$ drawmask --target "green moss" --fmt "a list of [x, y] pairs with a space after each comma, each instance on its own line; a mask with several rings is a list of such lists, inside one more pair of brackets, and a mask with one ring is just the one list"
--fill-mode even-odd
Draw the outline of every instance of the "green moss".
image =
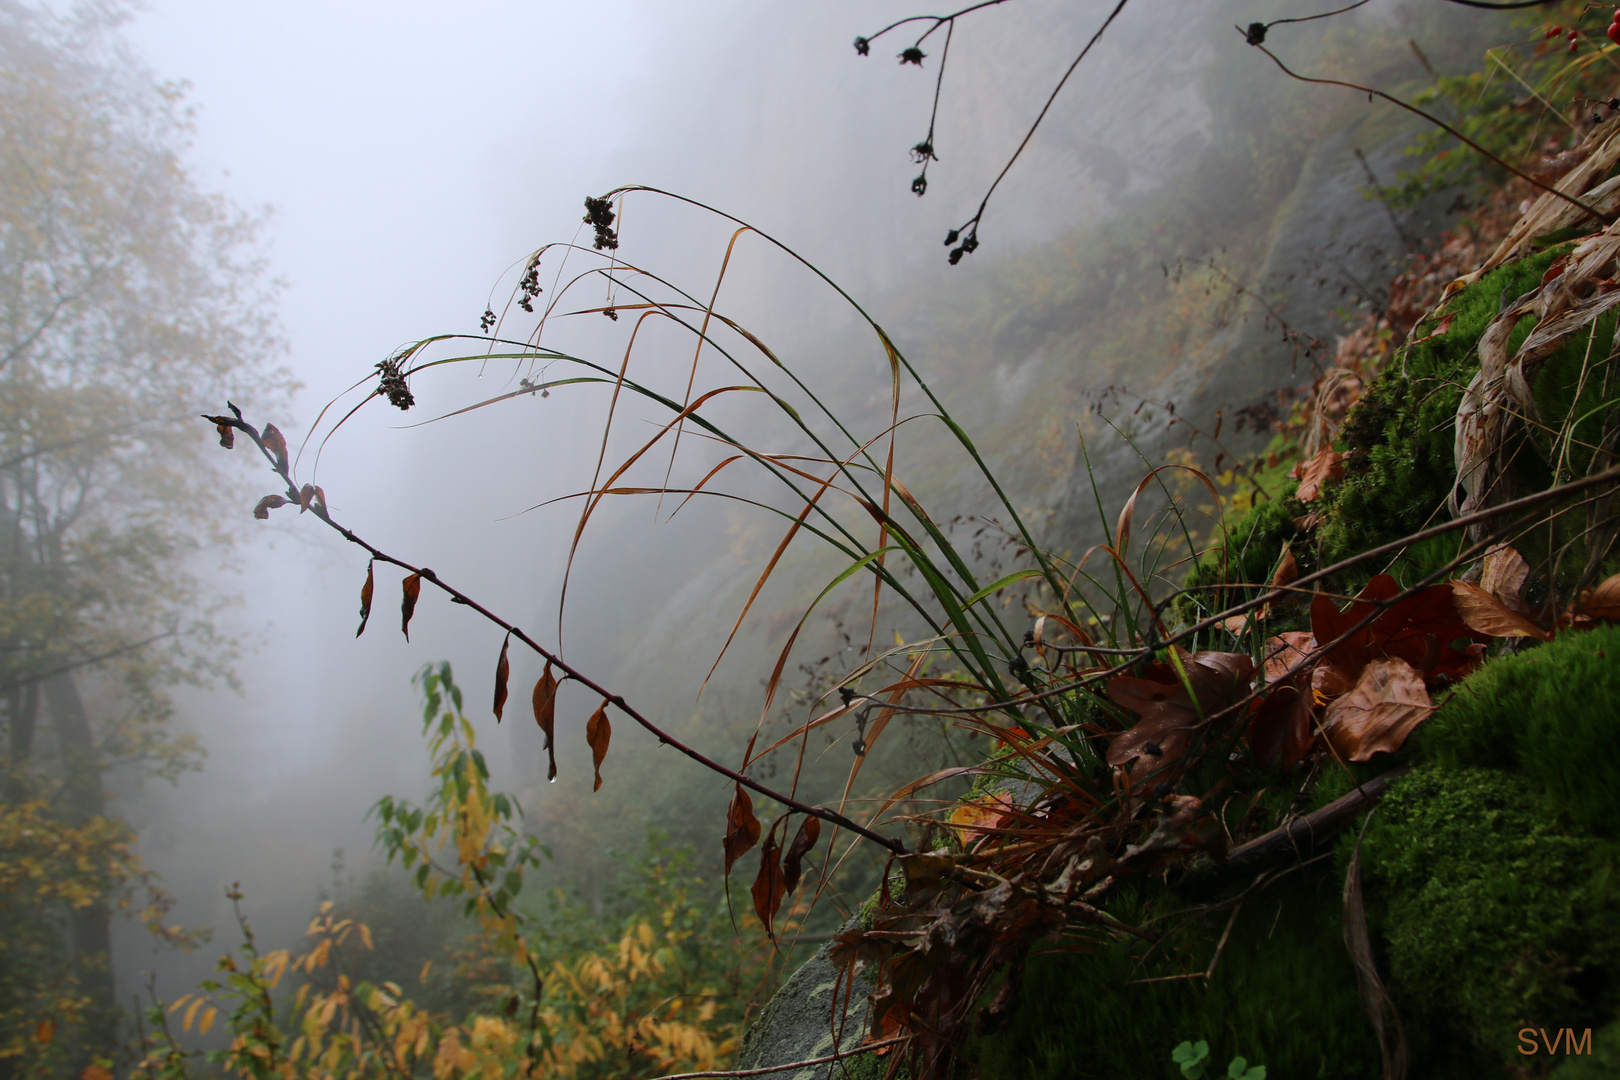
[[[1567, 244], [1494, 270], [1458, 295], [1444, 310], [1454, 319], [1447, 333], [1414, 344], [1371, 383], [1348, 417], [1341, 437], [1348, 453], [1345, 478], [1325, 491], [1320, 535], [1324, 560], [1329, 562], [1407, 535], [1432, 523], [1448, 496], [1455, 471], [1453, 452], [1454, 417], [1463, 390], [1478, 368], [1477, 339], [1499, 313], [1503, 299], [1512, 300], [1537, 286], [1548, 265], [1568, 248]], [[1510, 348], [1517, 348], [1535, 320], [1526, 318], [1510, 337]], [[1425, 322], [1413, 334], [1419, 339], [1438, 328]]]
[[1428, 765], [1416, 769], [1386, 796], [1363, 850], [1370, 919], [1385, 951], [1380, 964], [1409, 1030], [1419, 1038], [1417, 1060], [1442, 1060], [1468, 1042], [1504, 1064], [1516, 1060], [1516, 1033], [1521, 1027], [1588, 1026], [1614, 1015], [1620, 970], [1620, 879], [1614, 878], [1615, 844], [1583, 834], [1551, 810], [1543, 793], [1525, 777], [1495, 769]]
[[[1565, 1061], [1549, 1074], [1549, 1080], [1611, 1080], [1620, 1074], [1620, 1020], [1593, 1032], [1590, 1055], [1567, 1056]], [[1578, 1033], [1583, 1051], [1585, 1044], [1585, 1031]]]
[[[1207, 968], [1231, 912], [1199, 916], [1161, 943], [1145, 961], [1146, 944], [1137, 939], [1103, 944], [1089, 955], [1051, 954], [1031, 958], [1012, 1018], [1001, 1032], [973, 1040], [968, 1052], [985, 1080], [1034, 1077], [1101, 1078], [1112, 1080], [1180, 1076], [1170, 1054], [1181, 1040], [1208, 1040], [1213, 1061], [1224, 1063], [1240, 1054], [1277, 1077], [1361, 1079], [1376, 1074], [1378, 1049], [1357, 998], [1353, 972], [1340, 939], [1336, 880], [1333, 875], [1300, 873], [1244, 902], [1208, 986], [1202, 978], [1131, 984], [1136, 980]], [[1130, 920], [1172, 913], [1159, 893], [1152, 911], [1124, 896], [1109, 907], [1114, 914]]]
[[1599, 836], [1620, 837], [1620, 626], [1606, 626], [1588, 632], [1564, 633], [1551, 643], [1490, 661], [1457, 687], [1436, 715], [1421, 728], [1417, 744], [1424, 755], [1447, 767], [1477, 766], [1518, 771], [1548, 794], [1555, 809], [1569, 817], [1581, 829]]

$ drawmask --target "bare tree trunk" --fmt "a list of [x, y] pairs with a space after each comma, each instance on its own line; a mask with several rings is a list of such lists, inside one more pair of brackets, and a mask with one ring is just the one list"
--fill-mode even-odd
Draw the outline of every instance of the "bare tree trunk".
[[[49, 705], [63, 767], [62, 813], [69, 824], [82, 825], [105, 812], [105, 803], [98, 750], [85, 708], [72, 673], [61, 673], [44, 680], [44, 694]], [[91, 1044], [84, 1048], [88, 1054], [113, 1052], [117, 1046], [115, 989], [110, 950], [110, 911], [104, 902], [71, 910], [69, 920], [74, 962], [81, 990], [91, 998], [91, 1016], [84, 1035]]]

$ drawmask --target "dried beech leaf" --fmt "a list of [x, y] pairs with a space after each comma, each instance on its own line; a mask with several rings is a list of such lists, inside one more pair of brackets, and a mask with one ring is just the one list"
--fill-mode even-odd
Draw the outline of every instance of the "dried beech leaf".
[[727, 827], [723, 842], [725, 858], [725, 873], [727, 877], [735, 862], [759, 841], [761, 825], [753, 813], [751, 799], [741, 784], [736, 784], [734, 795], [727, 809]]
[[300, 513], [306, 512], [309, 508], [314, 499], [316, 488], [311, 484], [305, 483], [300, 490], [298, 501], [300, 506]]
[[1472, 629], [1496, 637], [1529, 637], [1544, 641], [1551, 639], [1552, 635], [1523, 614], [1509, 608], [1498, 597], [1478, 586], [1462, 581], [1452, 581], [1453, 599], [1457, 611], [1463, 622]]
[[790, 892], [796, 889], [801, 875], [801, 866], [803, 858], [814, 846], [818, 840], [821, 827], [820, 819], [813, 816], [806, 816], [800, 826], [784, 857], [783, 870], [785, 890]]
[[1272, 578], [1270, 584], [1274, 588], [1288, 585], [1298, 578], [1298, 563], [1290, 547], [1285, 547], [1277, 569]]
[[288, 465], [288, 453], [286, 439], [274, 424], [267, 424], [262, 432], [261, 439], [267, 449], [271, 451], [275, 458], [278, 471], [286, 472]]
[[1266, 682], [1274, 682], [1285, 677], [1290, 668], [1307, 658], [1316, 648], [1316, 638], [1309, 632], [1285, 632], [1268, 639], [1264, 661], [1264, 669]]
[[374, 591], [374, 559], [368, 563], [367, 574], [360, 593], [360, 623], [356, 633], [357, 638], [363, 633], [369, 619]]
[[755, 912], [770, 937], [774, 940], [773, 922], [787, 888], [780, 860], [781, 853], [774, 825], [767, 834], [761, 852], [759, 870], [751, 889]]
[[1501, 599], [1511, 607], [1518, 605], [1530, 573], [1530, 567], [1522, 555], [1511, 546], [1503, 545], [1491, 550], [1484, 558], [1479, 586], [1487, 592]]
[[1421, 673], [1403, 659], [1382, 656], [1369, 662], [1354, 687], [1347, 693], [1329, 703], [1323, 714], [1322, 729], [1341, 756], [1355, 762], [1367, 761], [1380, 751], [1394, 752], [1401, 747], [1412, 730], [1435, 710]]
[[1279, 766], [1286, 771], [1303, 759], [1314, 741], [1313, 719], [1314, 703], [1311, 691], [1309, 671], [1301, 671], [1290, 678], [1269, 687], [1249, 726], [1248, 737], [1251, 749], [1257, 761], [1265, 767]]
[[497, 664], [493, 703], [493, 713], [498, 723], [501, 721], [504, 707], [508, 696], [508, 681], [510, 670], [508, 655], [510, 632], [508, 632], [503, 641]]
[[1605, 580], [1589, 592], [1583, 595], [1577, 607], [1578, 613], [1594, 618], [1614, 620], [1620, 619], [1620, 573]]
[[545, 738], [545, 748], [548, 755], [548, 782], [554, 780], [557, 774], [554, 743], [555, 705], [558, 682], [552, 674], [552, 667], [548, 660], [541, 678], [535, 685], [532, 695], [532, 707], [537, 724]]
[[1324, 484], [1342, 477], [1344, 472], [1343, 455], [1329, 447], [1325, 447], [1310, 459], [1295, 466], [1290, 475], [1300, 481], [1295, 497], [1302, 502], [1312, 502], [1318, 497]]
[[964, 848], [970, 847], [990, 831], [1001, 827], [1014, 812], [1011, 796], [1005, 792], [997, 792], [983, 798], [959, 804], [948, 817], [947, 822], [955, 832]]
[[267, 495], [258, 502], [252, 515], [259, 520], [267, 520], [269, 516], [269, 511], [287, 504], [287, 500], [279, 495]]
[[402, 630], [408, 642], [409, 639], [408, 628], [420, 595], [422, 574], [414, 573], [404, 579], [402, 586]]
[[586, 726], [586, 738], [592, 752], [595, 775], [593, 791], [599, 790], [602, 785], [600, 767], [608, 751], [611, 735], [611, 726], [606, 713], [607, 702], [605, 701], [588, 720]]

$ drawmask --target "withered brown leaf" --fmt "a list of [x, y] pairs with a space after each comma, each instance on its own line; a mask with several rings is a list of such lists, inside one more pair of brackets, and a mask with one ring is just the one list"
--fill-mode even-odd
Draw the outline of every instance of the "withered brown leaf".
[[736, 784], [734, 796], [727, 809], [727, 827], [723, 842], [725, 858], [725, 872], [727, 876], [736, 861], [759, 841], [761, 827], [752, 810], [751, 798], [741, 784]]
[[1620, 619], [1620, 573], [1606, 579], [1593, 589], [1584, 593], [1576, 607], [1577, 613], [1594, 618], [1613, 620]]
[[555, 704], [558, 682], [552, 674], [552, 666], [548, 660], [541, 678], [535, 685], [532, 695], [532, 707], [537, 724], [545, 738], [545, 748], [548, 755], [548, 782], [555, 779], [557, 773], [554, 743]]
[[504, 637], [497, 664], [494, 692], [493, 712], [498, 723], [501, 721], [504, 707], [508, 696], [508, 681], [510, 670], [508, 655], [510, 632]]
[[277, 469], [282, 472], [286, 472], [288, 465], [288, 453], [286, 439], [273, 423], [266, 425], [261, 435], [262, 440], [266, 448], [270, 450], [275, 457]]
[[409, 640], [409, 624], [412, 618], [421, 591], [421, 573], [413, 573], [404, 579], [402, 586], [403, 591], [402, 606], [402, 630], [407, 640]]
[[1377, 752], [1398, 750], [1415, 727], [1430, 716], [1435, 708], [1421, 673], [1409, 663], [1397, 657], [1381, 657], [1369, 661], [1353, 688], [1325, 706], [1321, 728], [1341, 757], [1358, 762], [1370, 760]]
[[1319, 495], [1324, 483], [1341, 478], [1344, 472], [1343, 455], [1329, 447], [1325, 447], [1312, 458], [1295, 466], [1290, 475], [1300, 481], [1295, 497], [1302, 502], [1313, 502]]
[[362, 634], [368, 623], [374, 591], [374, 559], [369, 561], [366, 578], [360, 593], [360, 623], [356, 633], [357, 638]]
[[313, 485], [306, 483], [301, 487], [298, 500], [300, 507], [300, 513], [306, 512], [309, 508], [315, 496], [315, 489]]
[[229, 450], [234, 448], [234, 426], [226, 416], [213, 416], [204, 414], [204, 418], [209, 420], [215, 424], [221, 447]]
[[588, 720], [586, 726], [586, 738], [592, 752], [595, 775], [593, 791], [599, 790], [602, 785], [600, 767], [608, 751], [611, 735], [611, 726], [606, 713], [607, 702], [605, 700]]
[[253, 512], [254, 519], [263, 520], [268, 520], [270, 510], [286, 505], [288, 500], [279, 495], [267, 495], [258, 502]]
[[774, 941], [774, 919], [786, 890], [786, 884], [780, 859], [781, 851], [776, 836], [776, 828], [775, 823], [767, 833], [761, 851], [759, 870], [751, 889], [755, 912], [770, 936]]
[[1529, 637], [1541, 640], [1550, 640], [1552, 635], [1526, 616], [1510, 608], [1495, 595], [1476, 585], [1458, 580], [1452, 582], [1453, 602], [1462, 621], [1470, 628], [1495, 637]]
[[820, 828], [820, 818], [807, 815], [801, 823], [784, 857], [783, 870], [785, 889], [790, 892], [796, 889], [801, 875], [801, 866], [803, 858], [814, 846], [819, 838]]
[[1494, 595], [1516, 610], [1522, 609], [1522, 594], [1531, 569], [1522, 554], [1509, 545], [1501, 545], [1488, 552], [1483, 561], [1479, 584], [1486, 591]]

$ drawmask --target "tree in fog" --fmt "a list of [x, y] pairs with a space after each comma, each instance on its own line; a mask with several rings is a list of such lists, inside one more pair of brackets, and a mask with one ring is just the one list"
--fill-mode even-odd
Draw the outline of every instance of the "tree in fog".
[[[4, 814], [0, 843], [0, 1077], [58, 1053], [66, 1066], [113, 1045], [113, 978], [108, 959], [109, 919], [134, 870], [120, 854], [128, 838], [115, 823], [105, 784], [112, 769], [131, 766], [171, 777], [200, 756], [191, 740], [166, 729], [168, 686], [228, 677], [231, 648], [210, 622], [219, 603], [203, 580], [200, 554], [230, 541], [205, 508], [218, 505], [222, 458], [197, 437], [196, 413], [224, 397], [271, 404], [288, 389], [287, 376], [270, 363], [278, 348], [268, 309], [273, 289], [255, 249], [255, 220], [197, 189], [182, 161], [190, 124], [179, 87], [158, 84], [122, 48], [114, 31], [124, 12], [107, 4], [86, 4], [63, 16], [0, 0], [0, 716], [4, 725]], [[50, 859], [85, 844], [66, 872], [49, 871]]]

